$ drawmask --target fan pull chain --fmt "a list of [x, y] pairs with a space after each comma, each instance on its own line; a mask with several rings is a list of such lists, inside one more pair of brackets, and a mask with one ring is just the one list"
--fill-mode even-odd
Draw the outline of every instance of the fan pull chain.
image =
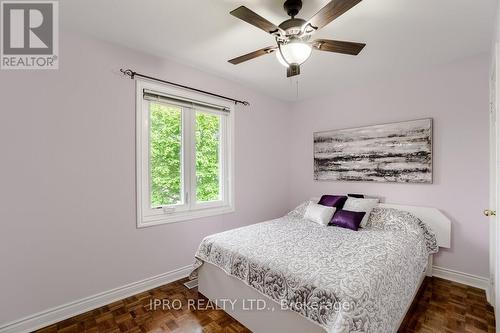
[[299, 79], [298, 77], [294, 78], [295, 77], [290, 77], [289, 80], [290, 88], [294, 89], [294, 85], [295, 85], [295, 89], [296, 97], [297, 101], [299, 98]]

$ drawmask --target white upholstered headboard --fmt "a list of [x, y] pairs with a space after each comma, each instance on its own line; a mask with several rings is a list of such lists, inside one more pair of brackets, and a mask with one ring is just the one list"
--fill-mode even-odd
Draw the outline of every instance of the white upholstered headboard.
[[[438, 246], [444, 248], [451, 248], [451, 221], [439, 209], [431, 207], [412, 206], [392, 204], [380, 203], [379, 207], [393, 208], [398, 210], [407, 211], [411, 213], [428, 225], [432, 229], [436, 236]], [[313, 197], [309, 199], [318, 203], [320, 198]]]
[[431, 207], [411, 206], [391, 204], [382, 203], [378, 205], [381, 207], [392, 208], [404, 211], [408, 211], [417, 217], [425, 223], [432, 229], [436, 236], [437, 242], [437, 246], [445, 248], [450, 248], [451, 244], [451, 223], [450, 219], [445, 216], [441, 211], [436, 208]]

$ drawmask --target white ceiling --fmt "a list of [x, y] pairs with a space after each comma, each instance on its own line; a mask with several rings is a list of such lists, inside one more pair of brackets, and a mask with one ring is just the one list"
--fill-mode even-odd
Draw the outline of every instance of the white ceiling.
[[[297, 98], [296, 79], [287, 79], [284, 68], [277, 61], [274, 55], [267, 55], [236, 66], [228, 63], [228, 59], [274, 44], [273, 37], [254, 27], [229, 15], [230, 11], [241, 5], [245, 5], [277, 25], [288, 17], [282, 9], [283, 0], [65, 0], [61, 5], [61, 17], [63, 24], [106, 40], [159, 56], [167, 57], [245, 84], [284, 100], [298, 100], [326, 94], [361, 81], [377, 79], [384, 76], [398, 75], [488, 51], [492, 41], [497, 4], [495, 0], [365, 0], [317, 33], [315, 37], [360, 42], [365, 42], [367, 46], [358, 57], [316, 51], [302, 67], [302, 73], [298, 78], [300, 94]], [[303, 0], [304, 6], [298, 17], [308, 19], [330, 0]]]

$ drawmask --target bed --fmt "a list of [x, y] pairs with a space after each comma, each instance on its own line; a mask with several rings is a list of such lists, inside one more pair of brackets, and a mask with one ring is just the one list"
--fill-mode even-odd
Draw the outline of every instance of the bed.
[[450, 247], [450, 222], [438, 209], [430, 208], [381, 204], [373, 210], [368, 227], [357, 231], [334, 227], [325, 227], [303, 219], [303, 213], [300, 208], [281, 218], [227, 231], [206, 237], [202, 242], [196, 254], [195, 268], [191, 276], [198, 278], [198, 291], [254, 332], [306, 332], [310, 333], [379, 332], [396, 332], [425, 276], [432, 274], [432, 255], [441, 247]]

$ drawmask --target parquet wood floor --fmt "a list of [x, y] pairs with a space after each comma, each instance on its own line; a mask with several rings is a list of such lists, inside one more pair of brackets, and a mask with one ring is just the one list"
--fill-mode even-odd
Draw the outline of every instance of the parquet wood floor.
[[434, 277], [425, 279], [421, 287], [398, 332], [399, 333], [424, 333], [437, 332], [456, 333], [454, 332], [474, 333], [495, 332], [495, 325], [494, 310], [492, 306], [487, 303], [485, 292], [480, 289], [471, 287], [458, 283]]
[[[187, 279], [183, 279], [105, 306], [58, 323], [37, 331], [37, 333], [78, 333], [82, 332], [95, 333], [162, 333], [166, 332], [207, 333], [217, 332], [238, 333], [246, 333], [250, 331], [223, 311], [218, 309], [196, 310], [188, 306], [188, 299], [199, 299], [205, 301], [196, 289], [189, 290], [183, 284]], [[484, 291], [449, 281], [433, 277], [425, 280], [400, 328], [398, 333], [462, 332], [469, 333], [495, 333], [495, 322], [493, 308], [487, 303]], [[151, 309], [151, 299], [181, 300], [183, 308], [176, 310]], [[178, 307], [178, 303], [170, 303], [169, 307]]]

